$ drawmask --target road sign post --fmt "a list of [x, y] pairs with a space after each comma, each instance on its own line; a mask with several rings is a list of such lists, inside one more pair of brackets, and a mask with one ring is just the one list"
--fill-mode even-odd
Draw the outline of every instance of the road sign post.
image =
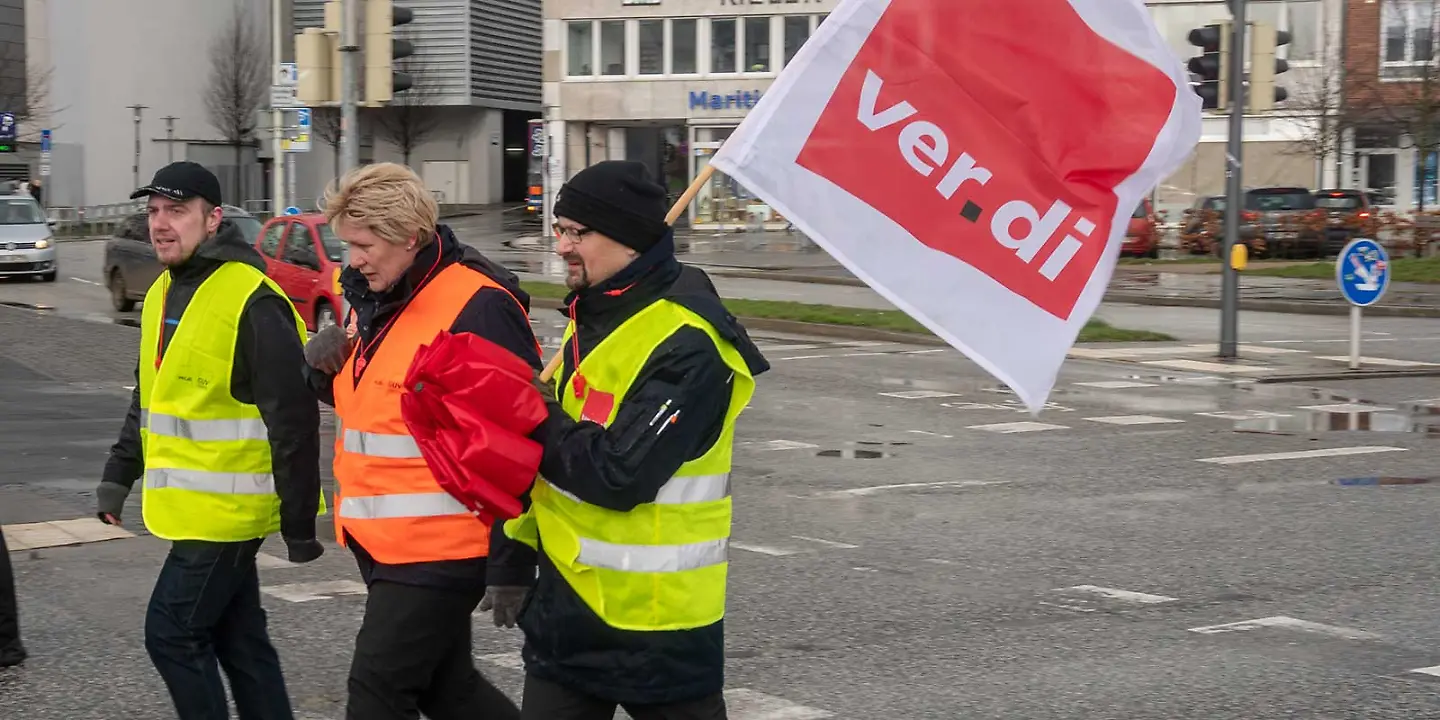
[[1355, 370], [1360, 368], [1361, 321], [1363, 308], [1377, 303], [1383, 296], [1390, 281], [1389, 257], [1384, 248], [1373, 239], [1358, 238], [1349, 242], [1338, 255], [1336, 263], [1336, 275], [1337, 285], [1344, 299], [1351, 304], [1350, 319], [1350, 350], [1349, 369]]

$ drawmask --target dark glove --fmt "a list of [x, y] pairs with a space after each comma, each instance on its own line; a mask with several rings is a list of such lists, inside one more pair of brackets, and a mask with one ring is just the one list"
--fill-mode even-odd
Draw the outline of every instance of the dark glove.
[[323, 545], [316, 539], [302, 540], [293, 540], [285, 537], [285, 542], [288, 552], [288, 561], [299, 564], [312, 562], [323, 555], [324, 551]]
[[353, 344], [342, 325], [333, 325], [318, 333], [306, 343], [304, 350], [305, 361], [312, 367], [330, 375], [337, 375], [349, 357]]
[[118, 483], [102, 481], [97, 488], [97, 517], [103, 522], [110, 524], [119, 524], [130, 489]]
[[533, 385], [541, 394], [546, 400], [554, 400], [556, 396], [555, 381], [553, 377], [549, 380], [542, 381], [539, 372], [533, 377]]
[[478, 608], [481, 611], [492, 611], [493, 620], [496, 627], [514, 628], [516, 624], [530, 588], [525, 586], [489, 586]]

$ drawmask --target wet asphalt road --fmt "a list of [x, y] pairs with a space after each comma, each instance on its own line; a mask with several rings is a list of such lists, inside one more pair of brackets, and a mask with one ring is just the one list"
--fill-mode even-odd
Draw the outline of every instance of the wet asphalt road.
[[[1236, 718], [1440, 718], [1440, 678], [1417, 670], [1440, 666], [1440, 600], [1435, 600], [1434, 517], [1440, 508], [1430, 429], [1440, 390], [1427, 378], [1265, 386], [1196, 373], [1076, 360], [1066, 363], [1050, 408], [1032, 418], [999, 386], [952, 350], [755, 334], [775, 366], [740, 423], [736, 463], [736, 514], [728, 621], [729, 686], [733, 720], [829, 718]], [[66, 318], [0, 307], [0, 438], [7, 462], [0, 470], [0, 524], [87, 519], [94, 485], [126, 404], [138, 332], [113, 322], [99, 278], [98, 242], [63, 245], [60, 283], [0, 282], [0, 301], [52, 305]], [[20, 671], [0, 671], [0, 719], [172, 718], [141, 644], [144, 603], [165, 548], [143, 536], [15, 552], [26, 638], [35, 659]], [[363, 605], [352, 564], [332, 542], [324, 559], [300, 568], [269, 560], [261, 574], [272, 626], [302, 718], [334, 720], [343, 716], [344, 674]], [[481, 624], [475, 630], [479, 666], [512, 694], [519, 691], [518, 635]], [[1333, 318], [1248, 316], [1257, 341], [1333, 341]], [[1114, 322], [1134, 327], [1155, 309], [1189, 341], [1204, 341], [1205, 319], [1168, 309], [1116, 307]], [[1424, 347], [1400, 339], [1440, 336], [1440, 321], [1393, 320], [1391, 347]], [[552, 347], [558, 326], [546, 313], [536, 325]], [[748, 284], [751, 294], [794, 288]], [[127, 515], [139, 521], [137, 497]]]

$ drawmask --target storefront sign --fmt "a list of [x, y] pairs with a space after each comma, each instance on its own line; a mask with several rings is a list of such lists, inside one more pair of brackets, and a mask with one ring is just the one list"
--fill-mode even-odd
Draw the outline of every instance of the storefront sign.
[[690, 91], [689, 96], [689, 109], [694, 110], [701, 110], [752, 109], [760, 100], [763, 94], [758, 90], [729, 93], [724, 95], [701, 91]]

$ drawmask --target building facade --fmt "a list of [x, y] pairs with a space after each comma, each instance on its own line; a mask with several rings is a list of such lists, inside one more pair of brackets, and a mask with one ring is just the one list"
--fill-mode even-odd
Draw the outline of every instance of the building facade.
[[[396, 63], [397, 68], [412, 75], [415, 84], [410, 90], [395, 93], [391, 108], [365, 109], [362, 113], [362, 161], [407, 162], [445, 203], [484, 204], [524, 200], [527, 168], [525, 149], [527, 120], [540, 117], [540, 60], [541, 28], [540, 0], [396, 0], [414, 12], [413, 22], [396, 28], [396, 37], [411, 41], [416, 54]], [[330, 133], [312, 144], [312, 150], [297, 157], [297, 194], [303, 199], [318, 197], [334, 175], [338, 136]], [[294, 32], [323, 25], [324, 0], [294, 0]]]
[[1347, 186], [1368, 190], [1378, 202], [1400, 212], [1437, 209], [1437, 152], [1440, 148], [1440, 72], [1433, 43], [1440, 24], [1440, 8], [1435, 0], [1370, 0], [1349, 3], [1345, 44], [1345, 95], [1341, 161]]
[[[837, 3], [830, 0], [549, 0], [544, 5], [544, 101], [547, 126], [546, 197], [582, 168], [608, 158], [644, 161], [677, 199]], [[1292, 68], [1280, 78], [1297, 100], [1268, 115], [1246, 118], [1245, 166], [1247, 184], [1313, 186], [1334, 182], [1334, 154], [1316, 140], [1328, 122], [1319, 120], [1330, 112], [1311, 97], [1333, 74], [1339, 53], [1326, 53], [1327, 42], [1338, 43], [1343, 0], [1277, 0], [1249, 3], [1250, 16], [1292, 33], [1294, 40], [1280, 51]], [[1224, 192], [1227, 116], [1206, 114], [1201, 145], [1190, 161], [1156, 191], [1157, 206], [1174, 210], [1191, 205], [1199, 197]], [[731, 179], [716, 172], [691, 205], [685, 219], [697, 230], [726, 230], [757, 225], [782, 229], [787, 223]], [[1187, 40], [1189, 30], [1230, 16], [1225, 0], [1151, 1], [1155, 23], [1180, 59], [1199, 53]]]

